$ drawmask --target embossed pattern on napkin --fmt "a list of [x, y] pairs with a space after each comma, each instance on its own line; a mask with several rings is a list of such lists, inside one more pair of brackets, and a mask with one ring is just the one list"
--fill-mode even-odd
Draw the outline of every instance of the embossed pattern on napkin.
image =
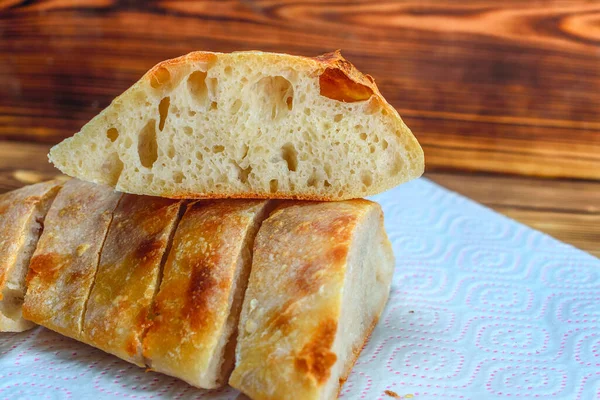
[[[387, 230], [394, 247], [397, 263], [390, 300], [378, 325], [341, 392], [342, 399], [536, 399], [600, 399], [600, 260], [522, 225], [423, 179], [419, 179], [373, 198], [384, 207]], [[140, 369], [94, 349], [39, 327], [23, 334], [0, 334], [0, 398], [178, 398], [235, 399], [239, 394], [230, 388], [212, 392], [195, 389], [175, 379]]]

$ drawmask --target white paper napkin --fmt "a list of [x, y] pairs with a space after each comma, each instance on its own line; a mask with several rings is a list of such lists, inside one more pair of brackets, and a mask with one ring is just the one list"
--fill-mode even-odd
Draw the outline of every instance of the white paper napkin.
[[[387, 228], [396, 256], [396, 270], [390, 299], [381, 319], [341, 392], [342, 399], [516, 399], [527, 398], [575, 400], [600, 398], [600, 260], [509, 219], [424, 179], [419, 179], [373, 198], [384, 207]], [[143, 370], [97, 350], [42, 328], [19, 334], [0, 334], [0, 398], [22, 399], [102, 399], [106, 398], [155, 399], [235, 399], [239, 394], [231, 388], [214, 391], [202, 391], [173, 378]]]

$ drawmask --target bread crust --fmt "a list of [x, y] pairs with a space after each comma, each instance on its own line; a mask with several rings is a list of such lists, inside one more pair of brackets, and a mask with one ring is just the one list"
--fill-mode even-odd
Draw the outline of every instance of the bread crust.
[[92, 345], [142, 367], [145, 365], [142, 355], [142, 341], [144, 332], [148, 325], [148, 316], [153, 299], [158, 287], [163, 258], [178, 220], [182, 202], [147, 196], [124, 195], [115, 211], [102, 252], [95, 280], [88, 301], [84, 319], [82, 340]]
[[143, 350], [147, 365], [154, 370], [178, 377], [197, 387], [214, 388], [224, 384], [233, 366], [233, 354], [225, 354], [225, 347], [236, 330], [241, 304], [241, 298], [245, 289], [250, 260], [249, 256], [254, 235], [265, 213], [267, 202], [254, 200], [223, 200], [219, 201], [200, 201], [189, 205], [178, 226], [169, 255], [165, 264], [160, 290], [154, 302], [152, 321], [143, 342]]
[[72, 179], [66, 183], [56, 198], [48, 213], [45, 223], [45, 228], [31, 261], [27, 278], [28, 287], [23, 310], [25, 317], [36, 323], [75, 339], [80, 339], [81, 328], [84, 309], [95, 275], [103, 243], [115, 208], [121, 196], [109, 187]]
[[[324, 399], [324, 388], [334, 380], [335, 389], [346, 378], [362, 347], [341, 348], [341, 352], [349, 352], [337, 375], [332, 375], [334, 364], [341, 355], [336, 353], [334, 344], [337, 340], [350, 251], [357, 229], [377, 204], [361, 199], [334, 203], [284, 202], [263, 224], [256, 239], [252, 270], [240, 320], [236, 364], [229, 384], [257, 400], [289, 398], [300, 399]], [[378, 309], [368, 310], [373, 326], [385, 302]], [[360, 340], [361, 346], [367, 338], [368, 332]]]
[[51, 203], [61, 187], [61, 181], [55, 180], [24, 187], [0, 196], [0, 332], [6, 331], [19, 332], [32, 328], [35, 324], [22, 318], [21, 304], [15, 304], [20, 300], [14, 298], [20, 290], [25, 295], [25, 271], [18, 271], [19, 263], [28, 264], [40, 234], [44, 218]]

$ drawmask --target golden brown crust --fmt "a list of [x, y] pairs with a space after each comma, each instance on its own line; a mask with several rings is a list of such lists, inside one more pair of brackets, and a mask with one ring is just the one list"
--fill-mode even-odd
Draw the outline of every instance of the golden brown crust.
[[311, 338], [302, 348], [295, 358], [295, 367], [300, 373], [313, 376], [319, 384], [323, 385], [330, 376], [330, 371], [337, 359], [336, 354], [331, 351], [335, 338], [337, 330], [337, 322], [333, 319], [324, 319], [317, 327]]
[[158, 90], [168, 89], [174, 87], [183, 77], [183, 73], [189, 69], [190, 64], [206, 64], [208, 70], [208, 66], [217, 60], [217, 53], [197, 51], [175, 58], [162, 61], [157, 64], [146, 73], [142, 79], [148, 81], [151, 87]]
[[221, 375], [219, 359], [223, 357], [224, 345], [232, 332], [227, 330], [225, 325], [232, 312], [240, 312], [231, 308], [235, 290], [242, 291], [244, 286], [235, 288], [234, 281], [240, 269], [245, 267], [240, 263], [247, 236], [266, 206], [266, 201], [240, 200], [224, 200], [216, 202], [197, 202], [190, 205], [179, 223], [172, 247], [164, 268], [163, 279], [153, 307], [154, 316], [143, 342], [143, 354], [153, 369], [179, 377], [196, 386], [213, 387], [223, 383], [225, 376]]
[[23, 319], [21, 313], [21, 304], [24, 293], [26, 266], [28, 265], [40, 232], [45, 215], [52, 201], [60, 189], [62, 182], [56, 180], [32, 185], [0, 195], [0, 331], [22, 331], [33, 327], [32, 323]]
[[320, 90], [320, 95], [340, 101], [348, 102], [364, 101], [375, 95], [378, 99], [383, 100], [373, 78], [360, 72], [348, 61], [342, 56], [340, 50], [333, 52], [324, 54], [314, 58], [319, 62], [324, 64], [325, 68], [319, 76]]
[[114, 217], [106, 238], [94, 284], [88, 302], [83, 325], [83, 340], [101, 349], [140, 366], [144, 366], [141, 349], [142, 337], [148, 323], [147, 319], [149, 310], [157, 288], [162, 259], [177, 221], [181, 202], [160, 198], [130, 195], [124, 195], [114, 213]]
[[25, 317], [48, 328], [79, 340], [84, 309], [91, 288], [98, 264], [101, 249], [112, 217], [112, 213], [121, 197], [108, 186], [93, 184], [74, 179], [67, 182], [56, 198], [46, 218], [45, 228], [31, 262], [27, 279], [28, 289], [23, 309]]
[[241, 319], [236, 366], [229, 383], [255, 399], [279, 399], [292, 392], [299, 398], [316, 399], [327, 381], [331, 378], [331, 369], [337, 358], [332, 349], [340, 313], [348, 252], [358, 224], [375, 203], [364, 200], [353, 200], [341, 202], [320, 203], [310, 202], [286, 202], [280, 205], [263, 224], [256, 239], [252, 270]]

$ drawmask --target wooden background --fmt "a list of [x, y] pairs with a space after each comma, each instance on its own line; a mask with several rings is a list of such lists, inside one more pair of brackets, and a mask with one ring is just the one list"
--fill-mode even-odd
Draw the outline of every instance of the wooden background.
[[598, 255], [600, 251], [600, 25], [600, 1], [465, 0], [411, 1], [336, 0], [250, 1], [162, 1], [60, 0], [34, 1], [0, 0], [0, 192], [55, 174], [44, 158], [48, 148], [77, 130], [158, 61], [199, 49], [221, 51], [256, 49], [312, 56], [338, 48], [361, 70], [374, 76], [383, 94], [397, 108], [426, 151], [427, 175], [436, 181], [526, 223]]

